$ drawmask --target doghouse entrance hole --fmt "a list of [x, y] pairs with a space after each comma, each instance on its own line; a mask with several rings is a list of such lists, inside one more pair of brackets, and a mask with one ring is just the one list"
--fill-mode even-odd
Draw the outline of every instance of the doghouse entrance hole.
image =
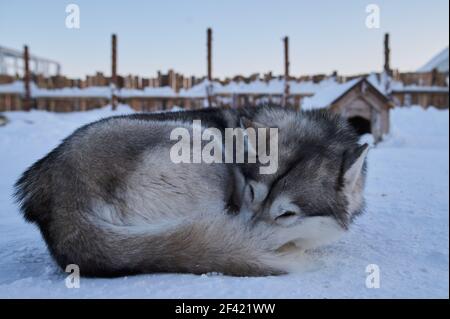
[[355, 116], [348, 119], [349, 122], [354, 128], [359, 135], [362, 135], [367, 133], [371, 133], [371, 122], [366, 119], [359, 116]]

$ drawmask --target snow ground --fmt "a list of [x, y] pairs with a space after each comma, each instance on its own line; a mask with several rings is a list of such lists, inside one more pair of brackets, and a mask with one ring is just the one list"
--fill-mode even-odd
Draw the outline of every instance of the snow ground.
[[[11, 121], [0, 129], [0, 297], [7, 298], [81, 298], [139, 297], [150, 298], [390, 298], [432, 298], [449, 298], [449, 111], [425, 110], [417, 108], [395, 109], [392, 113], [392, 132], [385, 142], [370, 150], [367, 191], [367, 212], [358, 219], [345, 237], [336, 244], [307, 253], [302, 262], [308, 267], [304, 272], [275, 277], [251, 278], [238, 278], [219, 275], [157, 274], [109, 279], [81, 279], [80, 289], [68, 289], [65, 285], [66, 274], [59, 270], [52, 261], [36, 228], [24, 222], [11, 198], [12, 186], [19, 175], [25, 168], [44, 155], [80, 125], [113, 114], [107, 109], [97, 110], [81, 113], [57, 114], [41, 111], [4, 113]], [[380, 289], [368, 289], [365, 285], [367, 264], [378, 264], [380, 271]], [[119, 113], [131, 112], [126, 106], [120, 106]]]

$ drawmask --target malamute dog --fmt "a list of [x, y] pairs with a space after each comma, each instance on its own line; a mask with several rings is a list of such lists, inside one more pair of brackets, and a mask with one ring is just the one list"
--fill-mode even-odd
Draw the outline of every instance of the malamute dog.
[[[249, 276], [280, 274], [289, 271], [290, 266], [283, 257], [282, 247], [290, 245], [303, 249], [317, 246], [332, 240], [347, 229], [354, 216], [361, 212], [364, 206], [363, 194], [367, 145], [357, 145], [358, 137], [344, 119], [322, 111], [301, 112], [275, 107], [264, 107], [233, 110], [214, 109], [156, 114], [139, 114], [107, 118], [80, 128], [46, 156], [29, 168], [16, 183], [16, 194], [26, 219], [37, 224], [53, 257], [63, 269], [69, 264], [77, 264], [84, 276], [114, 276], [154, 272], [185, 272], [194, 273], [219, 272], [230, 275]], [[279, 131], [279, 168], [275, 174], [263, 175], [258, 173], [258, 164], [174, 164], [169, 157], [169, 150], [173, 143], [169, 137], [173, 128], [182, 127], [192, 131], [192, 119], [199, 119], [205, 127], [215, 127], [221, 130], [227, 127], [277, 127]]]

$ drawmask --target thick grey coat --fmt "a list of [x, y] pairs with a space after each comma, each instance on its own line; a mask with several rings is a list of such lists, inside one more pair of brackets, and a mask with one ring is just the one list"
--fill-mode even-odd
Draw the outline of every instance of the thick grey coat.
[[[262, 275], [277, 274], [289, 271], [291, 266], [280, 252], [280, 248], [291, 243], [305, 249], [329, 241], [322, 238], [331, 237], [347, 228], [353, 215], [361, 211], [363, 207], [362, 193], [365, 175], [363, 165], [366, 147], [358, 147], [356, 137], [344, 120], [330, 115], [315, 112], [298, 114], [293, 111], [276, 108], [249, 109], [243, 110], [211, 110], [158, 114], [141, 114], [108, 118], [80, 128], [46, 156], [27, 170], [16, 184], [17, 196], [26, 219], [37, 224], [53, 257], [63, 269], [69, 264], [79, 264], [82, 276], [111, 276], [155, 272], [188, 272], [192, 273], [219, 272], [232, 275]], [[257, 165], [239, 167], [223, 164], [173, 164], [169, 157], [169, 151], [174, 142], [169, 139], [171, 130], [179, 126], [191, 129], [191, 119], [201, 119], [204, 125], [220, 128], [239, 126], [244, 118], [257, 125], [278, 126], [282, 140], [279, 160], [281, 171], [273, 176], [258, 176]], [[308, 141], [306, 151], [309, 161], [303, 162], [298, 145], [303, 139]], [[328, 161], [318, 169], [311, 166], [314, 158], [319, 161], [325, 156]], [[333, 192], [318, 193], [321, 184], [327, 190], [329, 186], [325, 181], [332, 181]], [[297, 194], [299, 189], [307, 189], [311, 185], [314, 191]], [[296, 178], [280, 185], [280, 181], [292, 175]], [[286, 199], [296, 207], [288, 205], [278, 198]], [[241, 211], [240, 215], [234, 213], [236, 204]], [[286, 206], [293, 209], [285, 216]], [[283, 121], [292, 121], [297, 124], [287, 125]], [[314, 208], [319, 209], [318, 215], [313, 215]], [[306, 208], [309, 201], [315, 205]], [[246, 186], [241, 185], [243, 175]], [[318, 137], [310, 140], [309, 135]], [[271, 208], [275, 202], [278, 208]], [[287, 224], [284, 217], [289, 217]]]

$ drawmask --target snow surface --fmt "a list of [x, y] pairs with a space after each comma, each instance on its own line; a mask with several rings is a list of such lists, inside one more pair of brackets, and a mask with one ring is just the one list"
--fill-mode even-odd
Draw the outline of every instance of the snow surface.
[[[42, 111], [3, 113], [10, 119], [10, 123], [0, 128], [0, 297], [7, 298], [29, 297], [34, 298], [94, 298], [127, 297], [164, 298], [348, 298], [449, 297], [449, 112], [432, 109], [397, 108], [392, 111], [392, 134], [382, 143], [370, 150], [368, 162], [367, 212], [359, 218], [343, 239], [332, 245], [306, 253], [299, 261], [299, 266], [306, 269], [298, 273], [274, 277], [250, 278], [239, 278], [213, 274], [198, 275], [182, 274], [152, 274], [109, 279], [81, 279], [80, 289], [68, 289], [65, 285], [66, 274], [58, 269], [50, 257], [38, 231], [33, 225], [25, 223], [12, 199], [12, 185], [25, 168], [44, 155], [80, 125], [114, 114], [107, 108], [79, 113], [58, 114]], [[367, 264], [378, 264], [380, 271], [380, 288], [365, 288]], [[122, 105], [115, 114], [132, 113], [131, 109]], [[364, 136], [364, 140], [371, 140], [371, 136]]]

